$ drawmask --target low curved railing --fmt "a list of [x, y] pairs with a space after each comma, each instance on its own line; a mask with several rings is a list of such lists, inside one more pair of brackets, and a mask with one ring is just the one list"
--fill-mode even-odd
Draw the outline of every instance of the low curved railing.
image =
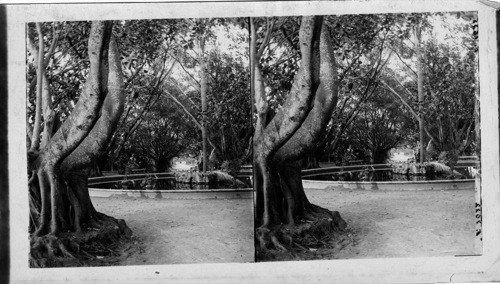
[[117, 175], [94, 177], [88, 179], [88, 185], [91, 186], [115, 182], [124, 181], [130, 181], [145, 180], [152, 177], [158, 179], [174, 179], [175, 177], [174, 173], [168, 172], [166, 173], [157, 173], [139, 174]]
[[[111, 197], [122, 196], [147, 198], [182, 199], [249, 199], [253, 198], [253, 188], [201, 189], [192, 189], [188, 190], [180, 189], [173, 190], [155, 189], [114, 189], [106, 188], [89, 188], [89, 192], [92, 197]], [[150, 178], [170, 180], [175, 180], [175, 174], [171, 172], [165, 173], [148, 173], [121, 175], [113, 175], [89, 178], [88, 183], [89, 187], [98, 185], [123, 181], [137, 181], [146, 180]], [[239, 176], [248, 177], [252, 176], [252, 172], [244, 171]]]
[[302, 170], [302, 178], [337, 173], [339, 174], [349, 172], [361, 172], [367, 170], [374, 170], [378, 171], [387, 170], [392, 170], [391, 164], [374, 164], [370, 165], [362, 165], [340, 166], [327, 167], [323, 168], [307, 169]]
[[[325, 175], [336, 173], [339, 174], [350, 172], [361, 172], [366, 170], [373, 171], [378, 171], [393, 170], [392, 165], [390, 164], [371, 164], [367, 165], [359, 165], [337, 166], [333, 166], [311, 169], [302, 169], [302, 177], [304, 178]], [[175, 179], [175, 174], [171, 172], [164, 173], [146, 173], [122, 175], [114, 175], [97, 177], [93, 177], [88, 179], [89, 186], [93, 186], [96, 185], [122, 181], [132, 181], [145, 180], [150, 178], [161, 179]], [[236, 176], [238, 178], [253, 178], [253, 171], [252, 166], [247, 165], [242, 167], [240, 171]], [[475, 160], [458, 161], [456, 168], [478, 166], [479, 162]]]
[[[171, 172], [167, 172], [163, 173], [148, 173], [134, 174], [118, 175], [114, 175], [95, 177], [88, 178], [88, 185], [91, 186], [115, 182], [126, 181], [135, 181], [146, 180], [150, 178], [159, 179], [175, 179], [175, 174]], [[239, 178], [243, 178], [252, 177], [253, 175], [252, 169], [244, 169], [235, 177]]]

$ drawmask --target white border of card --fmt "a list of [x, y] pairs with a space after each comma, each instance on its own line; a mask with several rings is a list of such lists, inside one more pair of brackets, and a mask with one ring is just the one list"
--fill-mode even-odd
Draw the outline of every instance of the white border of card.
[[[219, 2], [184, 2], [52, 4], [11, 5], [7, 7], [8, 33], [8, 107], [10, 204], [11, 216], [10, 224], [11, 236], [11, 280], [15, 282], [21, 280], [40, 283], [69, 282], [112, 283], [175, 282], [226, 282], [289, 283], [304, 282], [308, 283], [383, 282], [455, 282], [500, 281], [500, 201], [499, 86], [498, 53], [499, 3], [479, 0], [381, 0], [350, 1]], [[237, 17], [262, 16], [394, 13], [423, 12], [450, 12], [454, 11], [477, 11], [479, 18], [479, 40], [481, 127], [481, 186], [483, 238], [481, 254], [473, 256], [337, 260], [247, 263], [171, 265], [33, 269], [28, 267], [28, 203], [26, 166], [25, 131], [26, 106], [24, 93], [26, 89], [25, 72], [25, 23], [43, 21], [116, 20], [205, 17]]]

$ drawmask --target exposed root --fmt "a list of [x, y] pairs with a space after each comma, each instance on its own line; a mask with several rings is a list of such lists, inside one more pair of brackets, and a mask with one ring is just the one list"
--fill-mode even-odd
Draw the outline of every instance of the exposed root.
[[132, 234], [130, 230], [123, 220], [118, 220], [108, 216], [100, 220], [98, 228], [84, 225], [81, 232], [64, 233], [56, 236], [51, 234], [41, 236], [31, 235], [30, 238], [31, 249], [29, 259], [30, 267], [62, 267], [85, 266], [100, 266], [109, 265], [118, 261], [124, 251], [129, 251], [131, 246], [136, 242], [132, 242]]
[[324, 258], [324, 253], [327, 252], [331, 256], [353, 242], [352, 231], [347, 227], [347, 223], [341, 218], [339, 213], [335, 211], [333, 212], [315, 205], [311, 212], [295, 218], [295, 223], [290, 225], [281, 224], [280, 226], [268, 227], [263, 226], [256, 229], [257, 255], [257, 261], [299, 260]]
[[70, 251], [67, 247], [72, 247], [79, 246], [70, 238], [61, 238], [50, 234], [40, 237], [36, 237], [32, 236], [30, 258], [30, 267], [43, 267], [66, 266], [81, 266], [82, 264]]
[[260, 246], [258, 250], [264, 250], [268, 248], [281, 251], [286, 251], [288, 250], [286, 246], [281, 243], [291, 245], [291, 238], [286, 234], [281, 234], [281, 227], [271, 230], [266, 227], [259, 227], [256, 232], [256, 237]]

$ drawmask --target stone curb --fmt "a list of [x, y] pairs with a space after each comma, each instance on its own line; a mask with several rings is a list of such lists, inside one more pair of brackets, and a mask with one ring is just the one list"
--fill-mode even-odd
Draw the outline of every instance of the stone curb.
[[249, 188], [239, 189], [230, 189], [196, 190], [130, 190], [108, 189], [89, 188], [89, 193], [91, 197], [99, 197], [103, 198], [116, 197], [125, 197], [142, 198], [157, 199], [188, 200], [195, 199], [193, 200], [206, 199], [249, 199], [253, 198], [253, 189]]
[[331, 189], [366, 190], [395, 191], [408, 191], [431, 190], [473, 190], [475, 187], [475, 179], [467, 179], [465, 180], [460, 180], [448, 181], [444, 180], [440, 181], [402, 181], [380, 182], [372, 182], [368, 181], [364, 182], [332, 181], [325, 181], [303, 180], [303, 186], [307, 189]]

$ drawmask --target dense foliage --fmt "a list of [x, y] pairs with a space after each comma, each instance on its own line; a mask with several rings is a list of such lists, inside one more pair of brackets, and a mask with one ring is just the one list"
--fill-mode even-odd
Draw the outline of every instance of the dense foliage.
[[[329, 16], [324, 19], [332, 38], [335, 57], [338, 64], [339, 98], [326, 130], [311, 153], [313, 159], [341, 163], [347, 159], [374, 159], [366, 154], [366, 146], [353, 142], [352, 138], [367, 118], [359, 114], [377, 110], [373, 103], [374, 97], [383, 95], [390, 105], [399, 104], [400, 109], [387, 107], [386, 111], [397, 110], [391, 117], [413, 117], [422, 114], [426, 123], [426, 139], [422, 142], [430, 148], [427, 159], [436, 159], [442, 152], [473, 153], [477, 147], [474, 142], [477, 64], [477, 22], [474, 15], [463, 13], [454, 15], [437, 14], [361, 15]], [[197, 157], [201, 148], [201, 125], [207, 125], [209, 152], [214, 152], [219, 163], [225, 160], [249, 161], [249, 144], [253, 129], [250, 118], [251, 112], [246, 21], [221, 19], [200, 20], [182, 19], [176, 20], [157, 20], [123, 21], [113, 27], [120, 47], [127, 96], [125, 110], [116, 133], [99, 161], [100, 169], [124, 171], [133, 154], [134, 143], [139, 143], [152, 117], [163, 118], [169, 121], [174, 117], [184, 126], [177, 131], [192, 133], [182, 139], [185, 147], [176, 154]], [[53, 54], [46, 71], [51, 86], [54, 109], [59, 123], [71, 112], [84, 82], [88, 66], [86, 55], [86, 39], [90, 26], [86, 21], [41, 25], [47, 43], [54, 41]], [[299, 17], [256, 19], [259, 61], [265, 81], [267, 100], [271, 107], [270, 116], [283, 104], [301, 61], [298, 42]], [[417, 94], [413, 24], [421, 23], [424, 67], [424, 103], [418, 103]], [[36, 79], [34, 65], [28, 63], [28, 128], [34, 123]], [[207, 75], [207, 111], [201, 109], [200, 83], [200, 58], [206, 61]], [[402, 135], [402, 143], [412, 147], [418, 144], [418, 125], [414, 122]], [[171, 105], [163, 109], [169, 113], [155, 111], [155, 104]], [[27, 30], [38, 40], [34, 25]]]

